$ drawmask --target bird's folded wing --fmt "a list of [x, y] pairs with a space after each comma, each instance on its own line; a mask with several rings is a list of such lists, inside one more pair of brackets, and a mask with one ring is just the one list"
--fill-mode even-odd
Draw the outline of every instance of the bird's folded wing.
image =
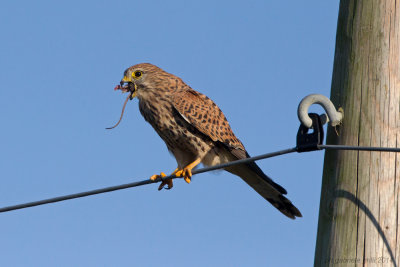
[[[242, 159], [250, 157], [240, 140], [234, 135], [225, 116], [216, 104], [206, 96], [191, 89], [174, 94], [173, 101], [174, 107], [184, 119], [202, 133], [210, 138], [215, 142], [219, 142], [223, 143], [230, 153], [238, 159]], [[283, 187], [277, 184], [258, 167], [255, 162], [251, 162], [241, 165], [235, 167], [237, 168], [248, 168], [254, 175], [250, 175], [248, 176], [258, 178], [267, 182], [259, 186], [265, 191], [265, 187], [276, 194], [286, 194], [287, 192]], [[234, 173], [235, 173], [234, 168], [226, 169]], [[242, 178], [246, 181], [250, 181], [243, 176]]]
[[206, 96], [196, 91], [190, 89], [185, 91], [175, 93], [173, 99], [174, 108], [179, 112], [184, 119], [202, 133], [214, 141], [218, 141], [233, 149], [244, 151], [246, 150], [238, 138], [234, 135], [226, 118], [217, 105], [210, 99]]

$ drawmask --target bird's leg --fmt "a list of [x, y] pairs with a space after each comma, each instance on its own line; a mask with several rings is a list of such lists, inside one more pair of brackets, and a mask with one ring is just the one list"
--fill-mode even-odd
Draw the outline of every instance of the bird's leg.
[[198, 158], [196, 160], [189, 164], [185, 167], [183, 169], [179, 169], [177, 168], [174, 172], [174, 174], [178, 177], [183, 177], [186, 182], [189, 183], [191, 182], [192, 170], [194, 168], [202, 161], [200, 160], [202, 159]]
[[[193, 167], [194, 169], [201, 161], [200, 157], [182, 169], [176, 168], [171, 175], [173, 174], [177, 177], [183, 177], [186, 182], [189, 183], [191, 182], [192, 171]], [[163, 189], [165, 185], [169, 186], [165, 189], [170, 189], [173, 187], [173, 183], [172, 179], [168, 179], [166, 180], [162, 180], [162, 181], [158, 189], [159, 190]], [[151, 176], [149, 179], [153, 181], [159, 178], [163, 178], [167, 176], [162, 171], [159, 175], [157, 174]]]
[[[159, 187], [158, 186], [158, 190], [159, 190], [163, 189], [165, 185], [167, 185], [169, 186], [165, 189], [169, 189], [168, 190], [172, 188], [173, 186], [173, 184], [172, 179], [168, 179], [166, 180], [162, 180], [162, 181]], [[156, 174], [151, 176], [150, 179], [151, 180], [153, 181], [159, 178], [163, 178], [166, 177], [166, 174], [162, 172], [158, 175]]]

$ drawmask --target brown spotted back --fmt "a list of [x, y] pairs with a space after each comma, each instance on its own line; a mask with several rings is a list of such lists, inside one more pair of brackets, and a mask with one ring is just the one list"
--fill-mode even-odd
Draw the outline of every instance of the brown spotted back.
[[214, 141], [218, 141], [232, 148], [245, 151], [244, 147], [238, 138], [234, 135], [226, 118], [217, 105], [210, 99], [206, 96], [192, 89], [181, 91], [173, 93], [173, 105], [178, 112], [201, 132], [209, 137]]

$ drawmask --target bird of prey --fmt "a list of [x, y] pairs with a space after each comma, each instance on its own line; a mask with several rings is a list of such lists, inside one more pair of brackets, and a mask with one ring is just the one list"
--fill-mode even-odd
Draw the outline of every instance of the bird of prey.
[[[201, 163], [206, 166], [210, 166], [250, 157], [242, 143], [234, 134], [226, 118], [218, 106], [206, 96], [194, 90], [178, 77], [165, 71], [154, 65], [147, 63], [140, 63], [125, 70], [123, 79], [114, 89], [129, 93], [124, 105], [124, 109], [128, 100], [137, 97], [139, 101], [139, 109], [145, 119], [165, 142], [169, 151], [173, 154], [177, 162], [177, 167], [173, 174], [184, 179], [189, 184], [191, 180], [192, 169]], [[257, 192], [287, 217], [294, 219], [302, 216], [299, 210], [283, 195], [288, 193], [284, 188], [276, 183], [259, 168], [255, 162], [226, 167], [225, 170], [240, 177]], [[167, 184], [169, 190], [173, 185], [171, 179], [161, 182], [159, 190]], [[159, 175], [153, 175], [150, 179], [154, 180], [161, 176], [165, 178], [164, 172]], [[123, 111], [120, 120], [117, 124], [121, 121]]]

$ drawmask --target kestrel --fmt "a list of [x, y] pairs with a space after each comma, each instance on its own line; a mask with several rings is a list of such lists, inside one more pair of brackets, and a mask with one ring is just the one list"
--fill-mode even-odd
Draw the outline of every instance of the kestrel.
[[[157, 66], [147, 63], [140, 63], [125, 70], [123, 79], [114, 89], [130, 93], [125, 102], [124, 107], [128, 99], [138, 98], [140, 111], [145, 119], [165, 142], [169, 151], [174, 155], [178, 166], [173, 173], [178, 177], [183, 177], [187, 183], [190, 183], [193, 168], [201, 163], [206, 166], [210, 166], [250, 157], [240, 140], [234, 135], [226, 118], [217, 105], [206, 96], [194, 90], [175, 75], [166, 72]], [[284, 188], [276, 183], [270, 178], [257, 166], [255, 162], [225, 168], [225, 170], [240, 177], [258, 193], [280, 211], [289, 218], [302, 217], [300, 212], [284, 195], [288, 193]], [[167, 185], [169, 190], [172, 186], [172, 180], [168, 180], [161, 183], [159, 190]], [[167, 176], [162, 172], [160, 175], [153, 175], [150, 179], [154, 180], [159, 177]]]

